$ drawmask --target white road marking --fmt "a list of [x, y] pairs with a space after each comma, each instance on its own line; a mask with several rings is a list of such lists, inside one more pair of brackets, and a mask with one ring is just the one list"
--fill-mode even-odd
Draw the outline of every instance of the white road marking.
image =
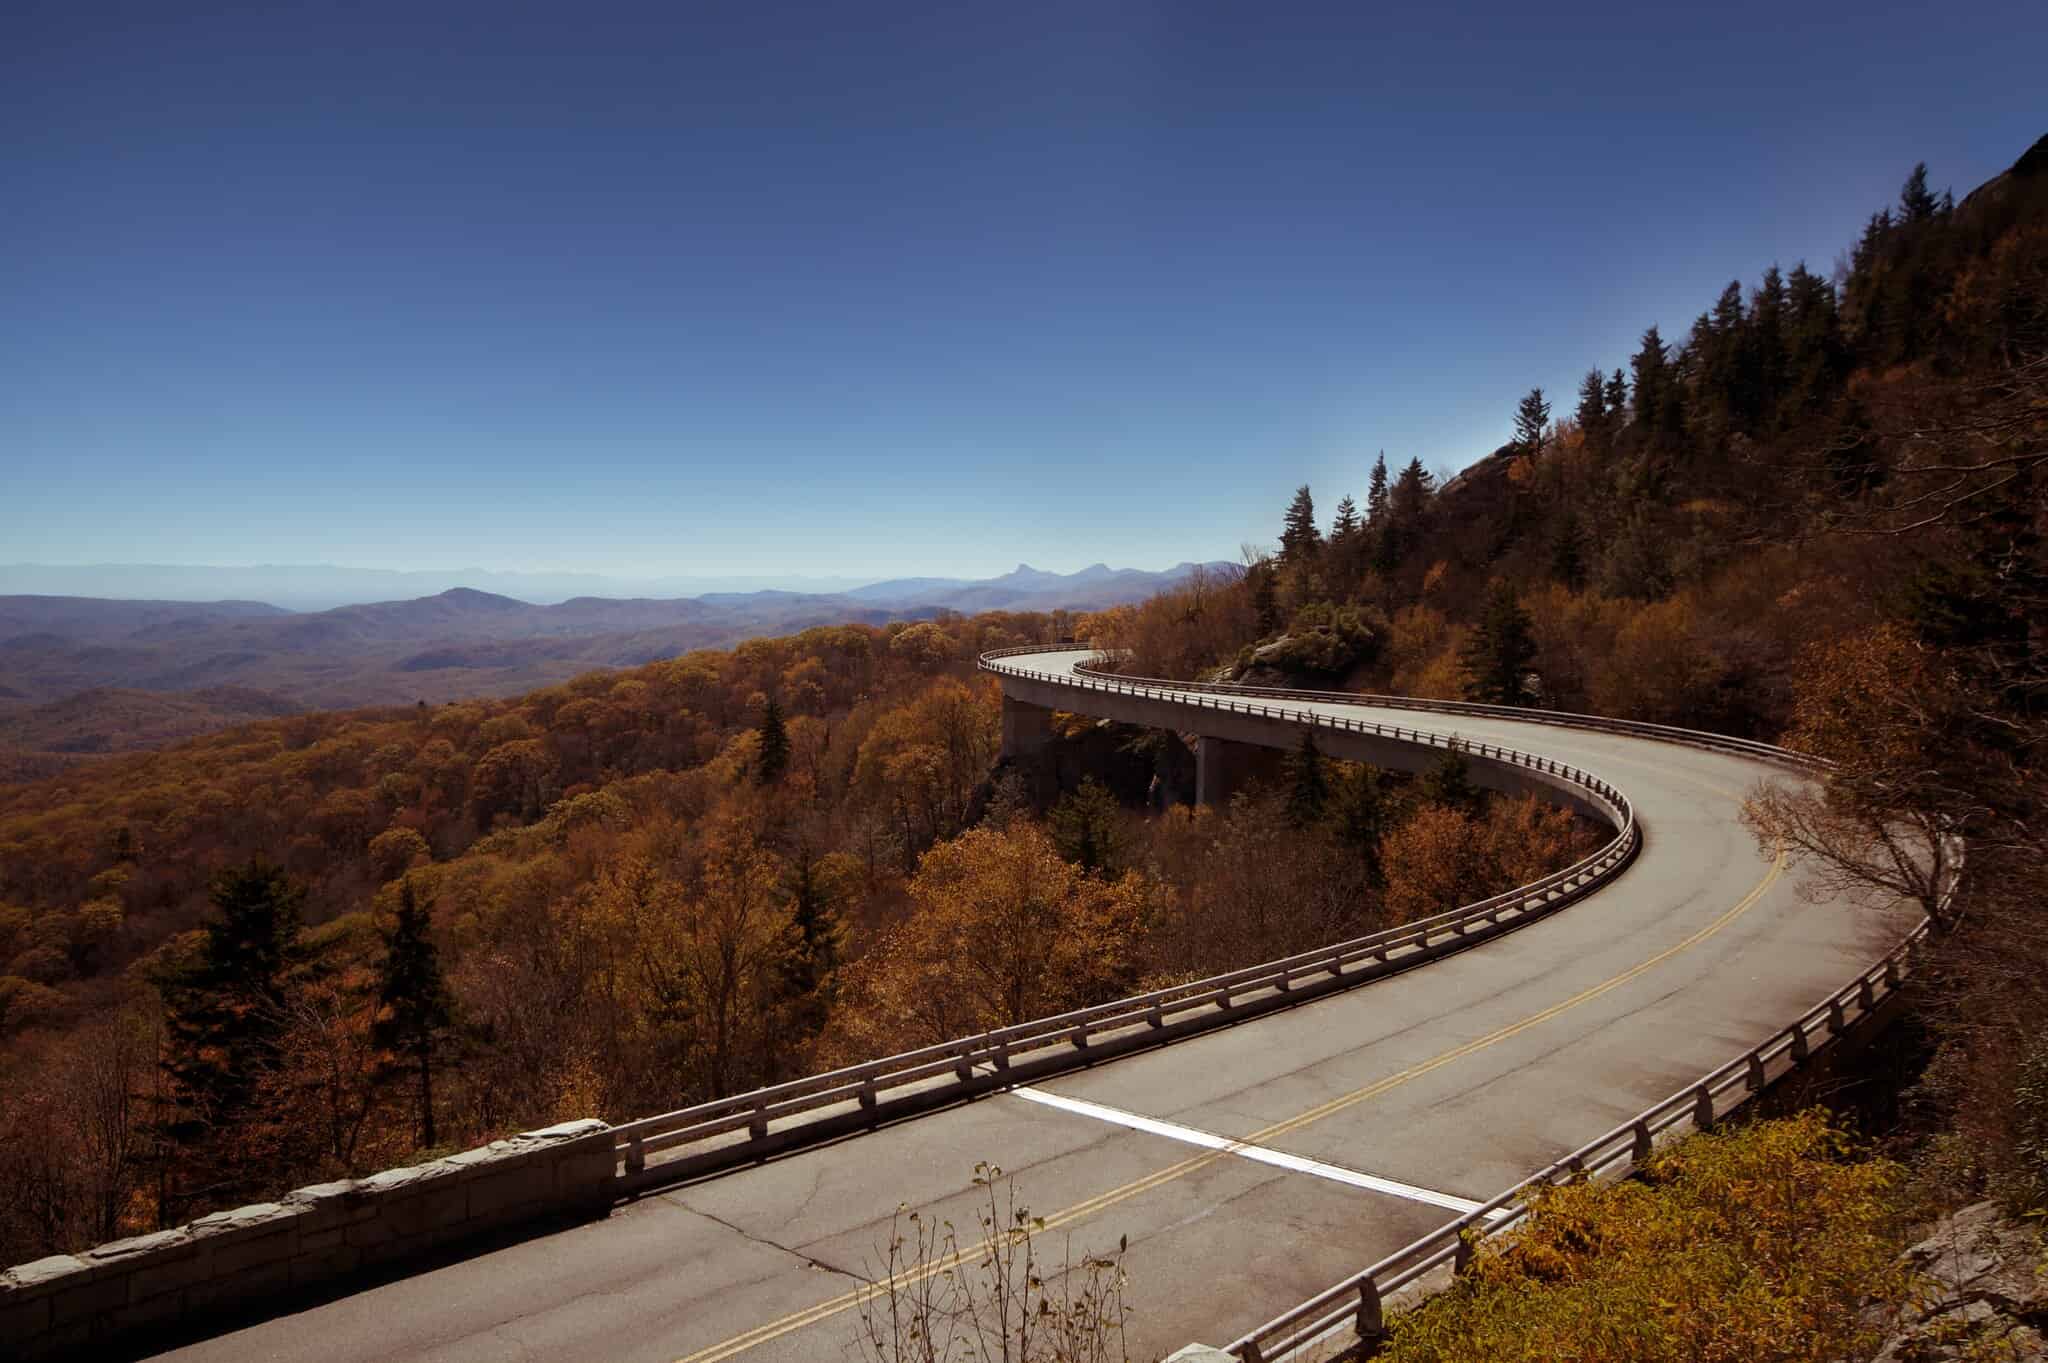
[[[1083, 1100], [1028, 1087], [1016, 1087], [1007, 1092], [1033, 1102], [1203, 1148], [1226, 1152], [1246, 1159], [1364, 1189], [1437, 1206], [1461, 1214], [1475, 1211], [1483, 1204], [1453, 1195], [1367, 1174], [1312, 1159], [1234, 1140], [1220, 1135]], [[1506, 1214], [1502, 1209], [1487, 1214], [1494, 1221]]]

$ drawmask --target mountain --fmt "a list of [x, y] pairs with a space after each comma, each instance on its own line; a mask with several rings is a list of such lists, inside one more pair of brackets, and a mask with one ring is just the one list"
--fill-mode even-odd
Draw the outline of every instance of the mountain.
[[[942, 611], [1090, 609], [1144, 598], [1194, 571], [1191, 563], [1157, 573], [1096, 565], [1068, 576], [1029, 567], [983, 581], [929, 578], [877, 583], [850, 593], [808, 593], [773, 589], [678, 598], [577, 596], [546, 605], [472, 587], [296, 614], [256, 600], [193, 602], [42, 596], [0, 597], [0, 751], [17, 770], [40, 771], [83, 754], [143, 747], [265, 714], [515, 694], [596, 669], [638, 666], [698, 649], [825, 625], [930, 618]], [[145, 704], [145, 697], [188, 696], [184, 705]]]

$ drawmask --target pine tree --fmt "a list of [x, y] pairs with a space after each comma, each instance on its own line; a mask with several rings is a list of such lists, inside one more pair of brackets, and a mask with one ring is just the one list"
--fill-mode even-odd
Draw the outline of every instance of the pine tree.
[[1312, 563], [1321, 546], [1321, 537], [1315, 522], [1314, 502], [1308, 484], [1297, 489], [1285, 515], [1279, 556], [1282, 563], [1292, 567], [1305, 567]]
[[1469, 763], [1461, 752], [1448, 752], [1418, 780], [1418, 792], [1424, 802], [1440, 805], [1470, 815], [1476, 815], [1482, 807], [1483, 797], [1469, 779]]
[[1471, 700], [1500, 705], [1519, 705], [1525, 701], [1525, 676], [1537, 653], [1532, 623], [1511, 585], [1502, 581], [1491, 589], [1483, 612], [1460, 657], [1466, 676], [1466, 697]]
[[431, 932], [431, 906], [418, 903], [410, 876], [402, 882], [400, 902], [390, 931], [384, 936], [385, 956], [379, 968], [379, 1012], [373, 1033], [377, 1044], [402, 1059], [404, 1066], [416, 1075], [420, 1144], [427, 1149], [437, 1144], [432, 1084], [433, 1058], [439, 1036], [450, 1022], [449, 997]]
[[1280, 621], [1275, 570], [1270, 563], [1262, 562], [1255, 565], [1248, 574], [1256, 628], [1261, 639], [1269, 638], [1279, 632]]
[[1940, 205], [1927, 186], [1927, 165], [1923, 162], [1916, 164], [1900, 194], [1901, 223], [1909, 228], [1932, 220], [1939, 214]]
[[836, 904], [840, 896], [813, 843], [801, 838], [792, 853], [784, 884], [795, 932], [791, 948], [781, 968], [783, 1020], [790, 1034], [799, 1038], [815, 1037], [825, 1026], [833, 1006], [843, 934]]
[[1313, 725], [1303, 725], [1300, 744], [1287, 760], [1286, 771], [1290, 786], [1286, 810], [1291, 823], [1298, 828], [1308, 827], [1320, 821], [1329, 802], [1329, 785], [1322, 758], [1315, 742]]
[[1389, 503], [1389, 481], [1383, 449], [1377, 457], [1370, 476], [1366, 510], [1366, 524], [1376, 527], [1382, 526], [1387, 515]]
[[1392, 533], [1390, 488], [1383, 449], [1376, 459], [1369, 482], [1366, 512], [1366, 524], [1372, 537], [1369, 558], [1373, 566], [1383, 572], [1391, 571], [1398, 559], [1398, 546]]
[[1348, 494], [1340, 500], [1333, 519], [1331, 536], [1332, 542], [1347, 540], [1359, 531], [1361, 524], [1356, 504]]
[[[276, 867], [253, 859], [245, 868], [223, 872], [212, 881], [210, 897], [215, 916], [204, 923], [200, 948], [192, 958], [163, 968], [152, 979], [164, 1007], [164, 1044], [160, 1062], [167, 1098], [154, 1123], [158, 1137], [174, 1147], [192, 1148], [206, 1142], [212, 1133], [245, 1120], [260, 1083], [278, 1062], [278, 1044], [286, 1025], [287, 977], [295, 961], [303, 893]], [[209, 1181], [236, 1182], [240, 1174], [230, 1155], [218, 1166], [200, 1172]], [[159, 1209], [159, 1216], [174, 1220], [168, 1207]]]
[[1609, 431], [1603, 374], [1596, 368], [1588, 371], [1580, 385], [1576, 419], [1589, 445], [1598, 448], [1605, 445]]
[[1062, 857], [1089, 872], [1100, 872], [1106, 877], [1114, 876], [1121, 868], [1124, 846], [1122, 811], [1111, 792], [1093, 777], [1084, 779], [1078, 791], [1062, 797], [1048, 813], [1048, 829]]
[[1545, 445], [1551, 410], [1541, 387], [1533, 388], [1518, 404], [1514, 419], [1514, 444], [1520, 454], [1533, 460], [1540, 457]]
[[1632, 362], [1633, 374], [1634, 409], [1636, 421], [1647, 430], [1656, 430], [1661, 425], [1669, 363], [1669, 355], [1657, 327], [1653, 325], [1644, 333], [1640, 347]]
[[1339, 844], [1351, 850], [1363, 862], [1368, 884], [1379, 885], [1384, 880], [1380, 858], [1380, 844], [1392, 818], [1392, 801], [1381, 773], [1375, 768], [1360, 763], [1344, 771], [1332, 782], [1330, 820], [1333, 834]]
[[1605, 394], [1605, 405], [1611, 429], [1618, 430], [1627, 419], [1628, 413], [1629, 390], [1622, 369], [1616, 368], [1607, 382]]
[[775, 698], [769, 697], [764, 704], [758, 727], [759, 742], [756, 775], [759, 784], [768, 785], [777, 783], [786, 771], [791, 750], [782, 710]]
[[1583, 591], [1586, 579], [1586, 546], [1583, 528], [1575, 511], [1567, 507], [1558, 521], [1551, 547], [1550, 571], [1553, 579], [1573, 592]]

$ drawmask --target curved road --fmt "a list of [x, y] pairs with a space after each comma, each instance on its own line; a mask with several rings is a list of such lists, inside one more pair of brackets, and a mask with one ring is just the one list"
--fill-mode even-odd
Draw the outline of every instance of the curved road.
[[[874, 1273], [899, 1202], [974, 1226], [973, 1165], [985, 1159], [1014, 1174], [1020, 1197], [1078, 1252], [1128, 1239], [1134, 1356], [1160, 1356], [1192, 1341], [1223, 1342], [1458, 1214], [1765, 1037], [1890, 947], [1900, 925], [1846, 907], [1802, 903], [1782, 865], [1762, 856], [1735, 816], [1746, 787], [1781, 770], [1755, 760], [1651, 740], [1511, 720], [1287, 701], [1289, 708], [1340, 712], [1545, 754], [1594, 771], [1631, 795], [1646, 838], [1638, 860], [1612, 884], [1571, 907], [1490, 942], [1402, 975], [1187, 1040], [639, 1199], [600, 1221], [479, 1255], [171, 1352], [179, 1360], [589, 1360], [593, 1363], [778, 1363], [854, 1357], [861, 1278]], [[1006, 658], [1062, 688], [1083, 651]], [[1088, 713], [1091, 693], [1074, 686], [1069, 708]]]

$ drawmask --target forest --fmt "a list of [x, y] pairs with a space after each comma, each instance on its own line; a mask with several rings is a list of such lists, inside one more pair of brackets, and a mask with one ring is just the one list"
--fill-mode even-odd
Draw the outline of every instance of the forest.
[[1073, 634], [1114, 650], [1132, 673], [1379, 690], [1606, 713], [1783, 741], [1838, 763], [1825, 796], [1751, 801], [1758, 835], [1794, 844], [1813, 873], [1932, 899], [1911, 838], [1969, 845], [1966, 893], [1940, 922], [1938, 962], [1919, 985], [1929, 1056], [1912, 1100], [1933, 1161], [2024, 1206], [2048, 1200], [2048, 986], [2040, 777], [2044, 667], [2041, 464], [2048, 463], [2048, 138], [2005, 174], [1956, 203], [1917, 169], [1829, 275], [1799, 265], [1728, 286], [1676, 341], [1650, 327], [1635, 354], [1588, 370], [1574, 406], [1532, 389], [1514, 409], [1515, 439], [1451, 479], [1382, 454], [1324, 523], [1306, 486], [1284, 511], [1277, 548], [1138, 604], [1067, 619], [1011, 612], [823, 628], [576, 679], [513, 699], [289, 715], [0, 790], [0, 1259], [15, 1262], [563, 1117], [637, 1115], [1271, 956], [1448, 907], [1447, 895], [1521, 883], [1582, 853], [1595, 834], [1551, 808], [1480, 796], [1453, 761], [1415, 781], [1296, 752], [1273, 779], [1214, 812], [1158, 798], [1179, 739], [1064, 718], [1061, 770], [1082, 774], [1048, 801], [1028, 774], [998, 764], [999, 693], [972, 663], [979, 650]]

